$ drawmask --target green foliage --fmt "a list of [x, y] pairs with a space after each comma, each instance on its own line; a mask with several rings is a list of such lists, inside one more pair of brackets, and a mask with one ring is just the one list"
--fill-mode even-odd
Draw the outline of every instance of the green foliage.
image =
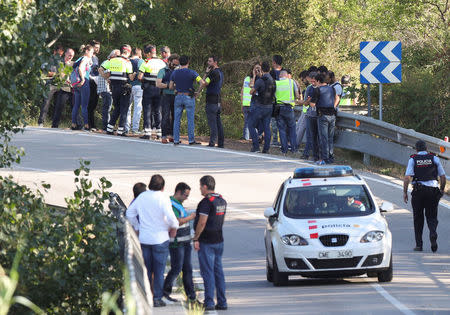
[[[18, 292], [34, 301], [38, 305], [49, 313], [80, 314], [98, 314], [101, 307], [101, 292], [120, 290], [122, 280], [118, 246], [115, 234], [115, 218], [102, 206], [108, 197], [106, 190], [112, 186], [105, 178], [101, 178], [97, 188], [93, 188], [93, 184], [89, 177], [88, 161], [82, 162], [79, 169], [75, 170], [77, 188], [73, 197], [66, 198], [67, 210], [62, 212], [46, 206], [39, 190], [35, 194], [25, 186], [18, 185], [10, 178], [1, 178], [0, 202], [1, 206], [0, 219], [3, 223], [0, 229], [0, 262], [3, 266], [11, 267], [17, 245], [23, 248], [23, 257], [18, 271], [24, 276], [18, 287]], [[16, 309], [16, 313], [20, 313], [21, 309]]]

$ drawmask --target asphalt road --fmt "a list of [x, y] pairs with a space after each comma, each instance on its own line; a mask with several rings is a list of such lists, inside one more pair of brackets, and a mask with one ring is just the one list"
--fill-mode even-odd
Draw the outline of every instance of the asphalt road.
[[434, 255], [430, 250], [426, 226], [424, 233], [424, 253], [412, 252], [414, 246], [411, 207], [402, 201], [401, 181], [389, 177], [361, 172], [357, 172], [365, 178], [380, 203], [385, 200], [393, 203], [395, 210], [387, 214], [393, 237], [394, 280], [390, 283], [378, 284], [375, 278], [359, 277], [340, 280], [294, 278], [287, 287], [274, 287], [265, 280], [265, 254], [263, 236], [265, 225], [263, 210], [271, 205], [281, 182], [291, 175], [295, 168], [306, 164], [299, 161], [267, 155], [255, 154], [201, 146], [183, 146], [163, 145], [157, 142], [88, 133], [39, 128], [27, 128], [25, 132], [14, 137], [14, 144], [25, 148], [26, 154], [21, 164], [9, 169], [0, 169], [0, 175], [11, 174], [22, 183], [39, 188], [41, 181], [52, 184], [52, 188], [44, 194], [48, 203], [64, 206], [64, 198], [72, 194], [75, 186], [73, 170], [78, 167], [80, 158], [91, 161], [91, 176], [94, 182], [104, 176], [113, 183], [112, 191], [119, 193], [127, 204], [132, 200], [132, 185], [139, 181], [148, 183], [152, 174], [159, 173], [166, 179], [166, 193], [172, 193], [177, 182], [184, 181], [192, 187], [190, 199], [185, 204], [188, 209], [194, 209], [201, 198], [198, 181], [205, 173], [214, 176], [217, 184], [216, 191], [220, 192], [229, 203], [229, 208], [224, 229], [225, 235], [224, 267], [226, 276], [229, 310], [222, 314], [450, 314], [450, 203], [448, 198], [442, 200], [439, 209], [439, 250]]

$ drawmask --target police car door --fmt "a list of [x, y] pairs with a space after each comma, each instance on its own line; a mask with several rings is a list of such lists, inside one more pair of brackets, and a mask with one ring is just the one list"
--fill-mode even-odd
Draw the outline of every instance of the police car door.
[[278, 192], [277, 196], [274, 202], [273, 207], [275, 211], [275, 215], [269, 218], [268, 219], [265, 234], [265, 239], [266, 253], [269, 260], [269, 262], [273, 267], [272, 254], [272, 245], [271, 241], [273, 234], [277, 232], [278, 218], [279, 212], [281, 208], [281, 202], [284, 191], [284, 183], [283, 183], [280, 188]]

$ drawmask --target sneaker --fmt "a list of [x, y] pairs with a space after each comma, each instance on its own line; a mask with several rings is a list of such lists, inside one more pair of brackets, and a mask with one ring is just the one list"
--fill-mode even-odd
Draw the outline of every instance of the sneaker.
[[44, 127], [43, 123], [39, 123], [41, 124], [38, 124], [38, 127]]
[[412, 250], [417, 251], [423, 251], [423, 250], [422, 246], [417, 246]]
[[154, 300], [153, 303], [153, 307], [165, 307], [166, 305], [166, 304], [162, 299], [160, 300]]
[[173, 142], [174, 145], [178, 145], [182, 142]]
[[227, 310], [228, 307], [226, 306], [222, 306], [216, 305], [215, 308], [215, 310]]
[[167, 305], [171, 305], [177, 302], [178, 302], [178, 300], [170, 297], [171, 296], [166, 295], [164, 297], [163, 295], [162, 301], [166, 303]]
[[267, 154], [269, 153], [269, 150], [264, 150], [260, 153]]
[[259, 148], [257, 149], [253, 148], [249, 151], [255, 153], [260, 153], [261, 152]]
[[213, 147], [216, 145], [214, 143], [210, 143], [209, 142], [208, 147]]
[[150, 136], [148, 135], [144, 135], [138, 138], [141, 138], [139, 139], [149, 140], [150, 138]]
[[90, 130], [91, 132], [95, 132], [98, 130], [95, 128], [91, 128]]
[[174, 140], [173, 138], [169, 138], [169, 142], [172, 142], [173, 144]]
[[164, 138], [165, 139], [163, 139], [160, 141], [164, 144], [166, 144], [170, 142], [168, 140]]
[[192, 141], [194, 142], [189, 142], [189, 145], [201, 145], [201, 143], [196, 141]]
[[214, 306], [209, 306], [203, 305], [205, 311], [214, 311], [215, 310], [215, 306], [213, 305]]

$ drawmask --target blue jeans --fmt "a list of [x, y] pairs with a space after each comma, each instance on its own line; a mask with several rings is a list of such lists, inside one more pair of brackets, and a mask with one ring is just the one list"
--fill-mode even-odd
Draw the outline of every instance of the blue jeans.
[[[132, 131], [136, 132], [139, 130], [140, 118], [141, 120], [142, 105], [143, 89], [142, 91], [141, 85], [133, 85], [132, 88], [131, 95], [130, 104], [127, 115], [126, 127], [125, 128], [126, 132], [129, 132], [132, 128]], [[131, 103], [133, 103], [133, 115], [131, 115], [131, 110], [132, 108]], [[132, 116], [133, 118], [130, 117]]]
[[334, 132], [335, 128], [336, 116], [334, 115], [322, 115], [318, 117], [318, 128], [320, 151], [320, 155], [321, 159], [328, 163], [332, 163], [333, 162]]
[[83, 115], [83, 120], [85, 125], [88, 125], [89, 121], [88, 120], [88, 108], [90, 93], [90, 87], [89, 80], [86, 80], [83, 86], [74, 88], [74, 105], [72, 111], [72, 123], [77, 125], [77, 121], [78, 111], [81, 106], [82, 117]]
[[272, 139], [273, 139], [272, 143], [276, 145], [278, 145], [279, 144], [278, 139], [278, 134], [279, 132], [277, 126], [277, 119], [275, 117], [271, 117], [270, 126], [271, 124], [272, 132]]
[[196, 296], [193, 280], [193, 273], [191, 259], [192, 252], [192, 248], [190, 242], [186, 242], [176, 248], [169, 248], [170, 254], [171, 268], [166, 277], [164, 283], [163, 289], [164, 295], [169, 296], [172, 292], [173, 283], [181, 271], [183, 272], [182, 275], [183, 284], [187, 297], [192, 300], [195, 300]]
[[259, 149], [259, 143], [258, 134], [256, 131], [256, 129], [260, 124], [262, 122], [264, 133], [264, 151], [268, 151], [270, 147], [271, 134], [270, 125], [271, 117], [273, 109], [273, 105], [254, 105], [251, 109], [249, 125], [249, 129], [252, 140], [253, 148], [255, 150]]
[[194, 134], [195, 124], [194, 125], [195, 111], [195, 98], [187, 95], [179, 94], [175, 96], [174, 109], [174, 126], [173, 130], [174, 142], [177, 143], [180, 141], [180, 125], [182, 113], [185, 108], [187, 117], [188, 135], [189, 143], [195, 142]]
[[318, 132], [317, 117], [313, 116], [306, 116], [306, 126], [307, 124], [306, 130], [307, 140], [305, 148], [303, 155], [305, 156], [309, 156], [310, 151], [312, 150], [313, 156], [315, 160], [319, 159], [318, 134]]
[[288, 150], [288, 138], [289, 136], [289, 141], [291, 145], [291, 151], [294, 152], [296, 151], [297, 147], [295, 118], [293, 109], [291, 105], [282, 105], [280, 108], [280, 112], [277, 118], [277, 123], [280, 136], [281, 144], [281, 151], [285, 154]]
[[107, 126], [110, 118], [110, 113], [109, 115], [112, 105], [112, 96], [110, 92], [101, 92], [101, 96], [103, 104], [102, 107], [102, 127], [105, 132], [107, 130]]
[[243, 106], [244, 123], [243, 132], [243, 137], [245, 140], [249, 140], [250, 139], [249, 124], [250, 106]]
[[227, 306], [227, 301], [225, 295], [225, 281], [222, 264], [222, 258], [224, 247], [224, 243], [208, 244], [209, 243], [200, 242], [200, 248], [198, 252], [198, 256], [201, 275], [203, 279], [205, 291], [205, 306], [208, 307], [214, 306], [214, 291], [216, 288], [217, 298], [217, 305], [222, 306]]
[[153, 301], [162, 299], [163, 295], [164, 272], [166, 263], [169, 253], [169, 241], [166, 241], [165, 243], [153, 245], [141, 244], [142, 251], [145, 264], [147, 271], [148, 278], [150, 283], [152, 283], [152, 273], [154, 274], [153, 287]]

